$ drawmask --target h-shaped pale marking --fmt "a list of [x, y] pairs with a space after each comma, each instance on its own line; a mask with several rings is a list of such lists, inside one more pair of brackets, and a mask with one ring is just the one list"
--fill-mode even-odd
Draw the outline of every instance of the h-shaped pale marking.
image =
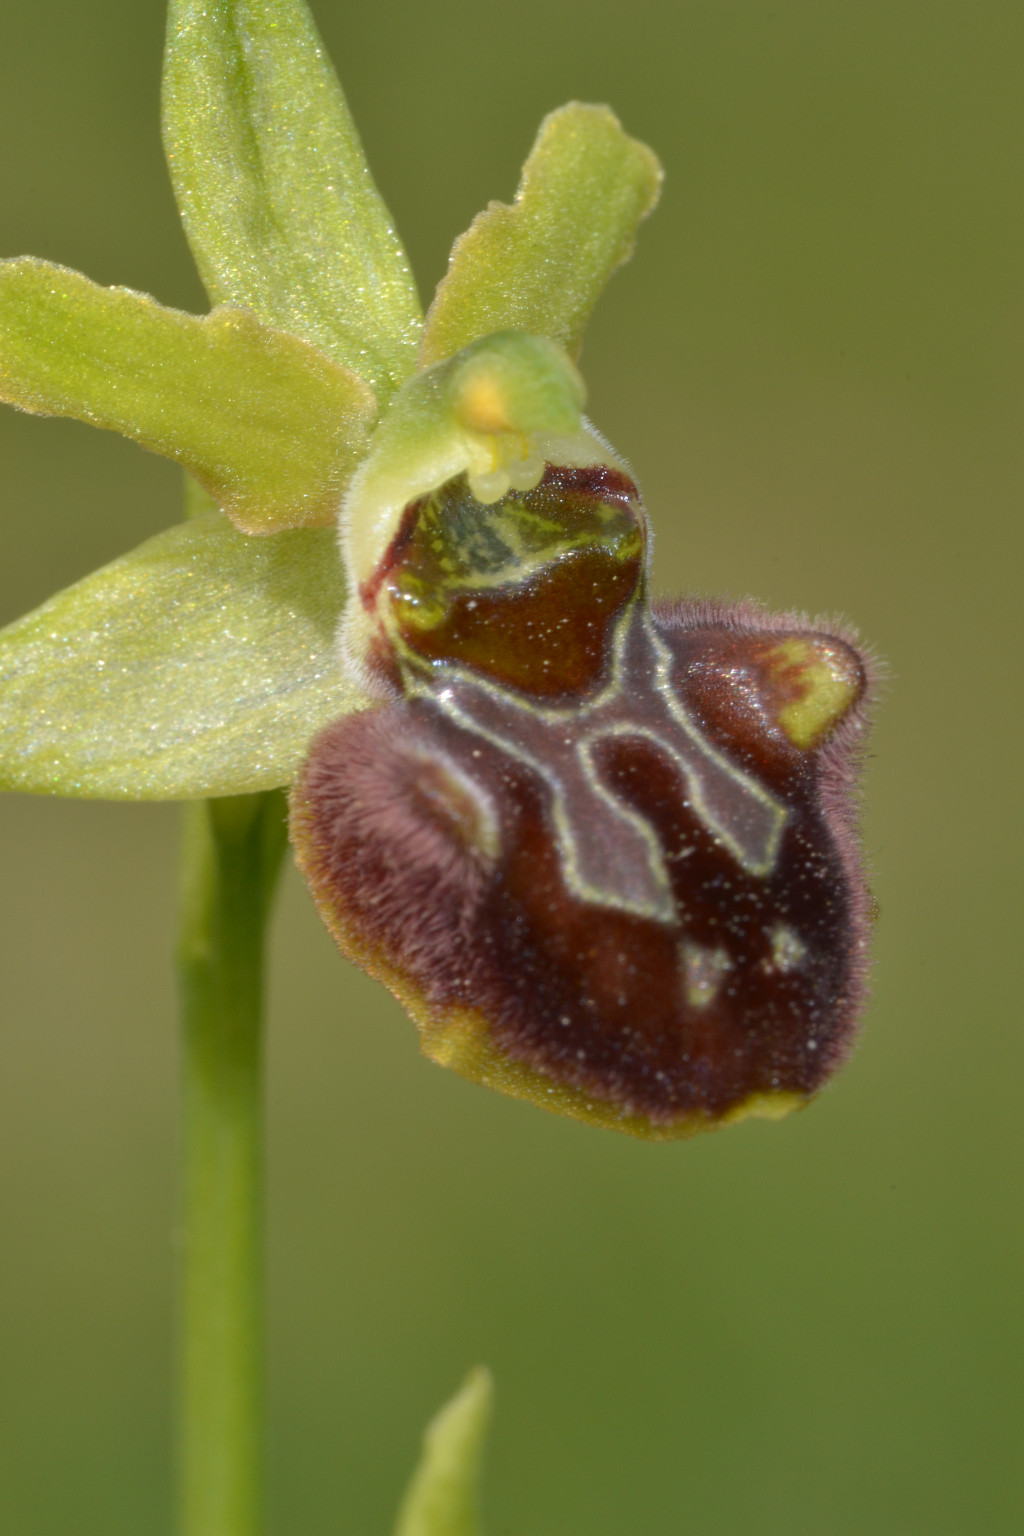
[[669, 758], [683, 777], [694, 813], [748, 874], [763, 877], [773, 869], [788, 811], [766, 789], [712, 746], [671, 689], [671, 655], [653, 629], [645, 607], [633, 603], [619, 622], [614, 639], [612, 674], [608, 685], [592, 699], [570, 709], [539, 706], [467, 669], [452, 663], [406, 673], [409, 695], [432, 699], [451, 720], [529, 766], [544, 780], [551, 793], [552, 812], [566, 883], [582, 899], [674, 924], [677, 915], [663, 849], [650, 822], [603, 783], [594, 748], [619, 737], [649, 741]]

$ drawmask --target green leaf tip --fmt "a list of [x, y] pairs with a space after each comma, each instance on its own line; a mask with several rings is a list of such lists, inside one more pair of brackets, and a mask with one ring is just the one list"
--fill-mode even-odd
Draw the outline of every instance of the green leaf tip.
[[393, 1536], [480, 1536], [479, 1489], [485, 1440], [492, 1412], [493, 1384], [489, 1371], [479, 1366], [469, 1374], [459, 1392], [436, 1415], [425, 1431], [422, 1455], [400, 1509]]
[[349, 477], [365, 451], [377, 410], [373, 394], [362, 380], [298, 338], [269, 329], [248, 311], [225, 306], [202, 318], [162, 306], [148, 296], [123, 288], [101, 288], [77, 272], [31, 258], [0, 263], [0, 398], [26, 411], [74, 417], [116, 431], [184, 465], [245, 532], [265, 533], [288, 527], [325, 525], [333, 521]]
[[372, 178], [336, 76], [303, 0], [170, 0], [163, 88], [164, 141], [173, 185], [191, 248], [212, 302], [245, 304], [267, 323], [302, 337], [370, 382], [382, 401], [414, 366], [421, 314], [408, 261]]
[[632, 254], [637, 226], [657, 202], [662, 176], [656, 156], [643, 144], [627, 136], [609, 107], [572, 103], [546, 116], [524, 169], [513, 205], [492, 202], [455, 244], [446, 276], [442, 279], [426, 319], [420, 352], [421, 365], [434, 363], [489, 332], [513, 329], [546, 336], [560, 343], [573, 356], [578, 354], [584, 327], [595, 300], [613, 271]]
[[258, 540], [241, 535], [219, 512], [207, 512], [168, 530], [62, 593], [0, 633], [0, 790], [119, 799], [182, 799], [245, 793], [285, 785], [293, 778], [314, 735], [331, 721], [368, 702], [340, 672], [334, 639], [346, 590], [333, 530], [297, 530]]

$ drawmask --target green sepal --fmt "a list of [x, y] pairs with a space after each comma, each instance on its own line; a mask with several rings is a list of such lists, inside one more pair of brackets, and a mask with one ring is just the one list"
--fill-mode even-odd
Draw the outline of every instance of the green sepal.
[[513, 328], [557, 340], [574, 357], [578, 355], [584, 326], [595, 301], [614, 269], [632, 254], [637, 226], [657, 202], [663, 172], [650, 148], [626, 135], [609, 107], [572, 103], [546, 116], [524, 169], [513, 205], [493, 201], [454, 245], [447, 274], [440, 283], [425, 322], [420, 354], [421, 366], [437, 362], [487, 333]]
[[171, 0], [163, 88], [164, 139], [173, 185], [189, 242], [212, 302], [247, 305], [269, 324], [300, 336], [369, 381], [382, 401], [413, 367], [420, 325], [419, 305], [408, 261], [372, 178], [338, 81], [303, 0]]
[[225, 306], [202, 318], [161, 306], [148, 296], [123, 288], [102, 288], [76, 272], [31, 257], [0, 263], [0, 399], [30, 412], [74, 417], [121, 433], [185, 466], [242, 529], [252, 534], [332, 522], [348, 480], [366, 448], [377, 407], [370, 386], [298, 338], [269, 329], [246, 310]]
[[470, 1373], [458, 1394], [443, 1407], [426, 1428], [422, 1455], [401, 1507], [393, 1536], [480, 1536], [479, 1489], [485, 1440], [492, 1412], [493, 1384], [489, 1371], [479, 1367]]
[[219, 512], [207, 512], [166, 531], [50, 600], [0, 633], [0, 789], [85, 797], [150, 800], [240, 794], [290, 783], [315, 733], [333, 719], [368, 702], [340, 672], [334, 639], [344, 597], [344, 581], [333, 530], [296, 530], [257, 540], [241, 535]]

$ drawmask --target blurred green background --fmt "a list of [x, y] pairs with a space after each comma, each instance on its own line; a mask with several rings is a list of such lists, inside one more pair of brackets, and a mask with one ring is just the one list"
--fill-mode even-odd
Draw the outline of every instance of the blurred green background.
[[[1022, 470], [1024, 11], [1015, 3], [818, 0], [521, 0], [514, 6], [319, 3], [317, 12], [381, 184], [429, 295], [453, 237], [491, 196], [510, 197], [541, 114], [570, 97], [609, 102], [667, 165], [664, 201], [596, 313], [584, 355], [593, 417], [640, 471], [657, 531], [656, 578], [661, 589], [740, 594], [854, 619], [891, 671], [867, 783], [865, 830], [880, 916], [873, 1001], [853, 1065], [807, 1114], [674, 1146], [639, 1145], [494, 1097], [423, 1062], [397, 1004], [338, 959], [292, 874], [275, 925], [269, 1032], [271, 1533], [385, 1535], [424, 1420], [478, 1358], [495, 1368], [500, 1399], [486, 1492], [489, 1536], [1000, 1536], [1023, 1527], [1019, 1427], [1022, 1370], [1020, 770], [1019, 640]], [[0, 1530], [32, 1536], [133, 1536], [170, 1531], [176, 1047], [171, 968], [176, 810], [8, 799], [0, 802]], [[194, 310], [204, 308], [162, 168], [156, 108], [163, 20], [158, 0], [7, 4], [0, 20], [0, 251], [39, 254]], [[2, 417], [1, 622], [177, 518], [178, 473], [110, 435], [9, 414]]]

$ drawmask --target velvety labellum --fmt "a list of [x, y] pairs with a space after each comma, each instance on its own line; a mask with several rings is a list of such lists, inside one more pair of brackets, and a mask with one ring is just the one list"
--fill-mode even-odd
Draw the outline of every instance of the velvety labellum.
[[645, 597], [647, 526], [637, 489], [623, 469], [549, 465], [538, 485], [482, 507], [462, 478], [410, 506], [362, 601], [374, 627], [370, 659], [395, 701], [337, 722], [319, 736], [293, 793], [293, 834], [302, 867], [340, 947], [387, 983], [419, 1023], [427, 1053], [472, 1077], [587, 1120], [652, 1137], [677, 1136], [750, 1114], [777, 1116], [812, 1097], [847, 1053], [863, 989], [868, 910], [852, 829], [851, 768], [863, 725], [866, 668], [851, 639], [746, 605], [650, 604]]

